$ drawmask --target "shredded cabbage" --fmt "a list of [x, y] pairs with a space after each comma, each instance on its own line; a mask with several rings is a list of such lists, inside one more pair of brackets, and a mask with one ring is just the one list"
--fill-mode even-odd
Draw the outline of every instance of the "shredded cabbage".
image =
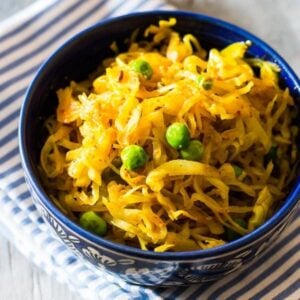
[[[45, 121], [48, 134], [40, 155], [40, 169], [44, 184], [51, 198], [71, 219], [78, 220], [80, 213], [90, 210], [98, 212], [108, 224], [107, 239], [153, 251], [187, 251], [215, 247], [226, 243], [224, 232], [228, 228], [243, 235], [258, 227], [269, 218], [287, 194], [289, 185], [295, 174], [297, 151], [295, 147], [296, 127], [292, 125], [291, 111], [295, 109], [294, 102], [287, 89], [282, 90], [278, 83], [279, 68], [275, 64], [258, 59], [246, 59], [245, 54], [251, 43], [247, 41], [234, 43], [222, 50], [213, 49], [205, 51], [196, 37], [190, 34], [182, 36], [172, 28], [177, 23], [173, 18], [150, 26], [145, 31], [143, 41], [136, 41], [137, 32], [130, 38], [128, 51], [116, 54], [114, 58], [104, 59], [103, 64], [105, 70], [102, 74], [80, 83], [71, 82], [69, 86], [57, 91], [59, 103], [55, 114]], [[176, 121], [186, 124], [192, 138], [200, 140], [204, 146], [204, 154], [200, 161], [183, 160], [177, 151], [169, 147], [165, 139], [165, 133], [168, 126]], [[121, 165], [120, 154], [124, 147], [132, 144], [140, 145], [145, 149], [149, 157], [145, 167], [130, 172]], [[130, 68], [129, 62], [136, 59], [143, 59], [149, 63], [153, 72], [151, 79], [145, 78]], [[197, 80], [200, 74], [204, 78], [212, 81], [212, 89], [205, 90]], [[268, 154], [275, 144], [278, 158], [267, 161]], [[235, 164], [241, 168], [242, 174], [237, 177], [234, 171]], [[237, 218], [246, 220], [247, 228], [238, 225]], [[119, 48], [116, 42], [110, 47], [117, 53]]]

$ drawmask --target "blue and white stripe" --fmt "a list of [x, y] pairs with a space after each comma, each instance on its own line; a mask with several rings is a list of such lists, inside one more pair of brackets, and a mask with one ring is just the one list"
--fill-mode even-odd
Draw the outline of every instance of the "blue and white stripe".
[[0, 24], [0, 188], [0, 232], [6, 235], [23, 254], [48, 273], [56, 277], [59, 281], [67, 283], [69, 287], [85, 299], [214, 299], [298, 299], [300, 286], [299, 236], [300, 230], [299, 218], [296, 218], [284, 232], [276, 243], [261, 256], [235, 273], [217, 282], [187, 287], [167, 288], [146, 288], [130, 285], [121, 280], [85, 264], [71, 253], [53, 234], [43, 221], [31, 199], [24, 179], [19, 156], [17, 135], [19, 111], [26, 89], [38, 68], [48, 55], [66, 40], [76, 33], [100, 20], [135, 11], [171, 8], [160, 0], [135, 0], [129, 1], [117, 0], [73, 1], [40, 0], [18, 15]]

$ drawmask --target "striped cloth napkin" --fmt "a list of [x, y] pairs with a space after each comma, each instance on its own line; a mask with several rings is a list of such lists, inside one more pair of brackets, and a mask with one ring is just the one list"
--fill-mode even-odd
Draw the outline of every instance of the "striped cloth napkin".
[[75, 256], [51, 233], [36, 209], [25, 184], [19, 156], [17, 135], [19, 111], [26, 89], [38, 68], [48, 55], [66, 40], [76, 33], [100, 20], [131, 12], [158, 9], [174, 9], [159, 0], [133, 0], [129, 1], [119, 0], [70, 1], [40, 0], [21, 13], [0, 24], [0, 206], [0, 230], [21, 252], [38, 266], [61, 282], [67, 283], [71, 290], [84, 299], [201, 299], [299, 299], [300, 292], [299, 231], [299, 218], [295, 219], [278, 240], [265, 254], [233, 274], [217, 282], [185, 287], [159, 288], [147, 288], [131, 285], [111, 275], [85, 264]]

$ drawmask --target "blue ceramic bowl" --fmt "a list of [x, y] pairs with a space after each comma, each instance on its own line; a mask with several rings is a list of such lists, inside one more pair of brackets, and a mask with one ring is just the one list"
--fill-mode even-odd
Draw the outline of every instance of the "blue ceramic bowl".
[[127, 37], [137, 28], [143, 29], [150, 24], [157, 23], [160, 19], [177, 18], [176, 30], [185, 33], [192, 33], [200, 39], [202, 45], [208, 49], [214, 47], [221, 48], [233, 42], [249, 40], [253, 42], [248, 52], [250, 56], [259, 57], [277, 63], [281, 69], [281, 84], [288, 87], [299, 106], [300, 100], [300, 81], [285, 61], [273, 50], [261, 40], [249, 33], [231, 24], [210, 17], [192, 13], [176, 11], [156, 11], [152, 12], [132, 14], [98, 23], [92, 27], [83, 31], [64, 44], [42, 65], [27, 92], [21, 112], [19, 135], [22, 161], [27, 181], [36, 205], [44, 216], [47, 223], [54, 229], [61, 240], [77, 254], [98, 268], [106, 270], [117, 275], [131, 283], [147, 285], [179, 285], [204, 282], [218, 279], [235, 270], [256, 256], [270, 245], [279, 235], [291, 219], [296, 210], [300, 194], [300, 181], [299, 174], [293, 187], [285, 202], [275, 215], [259, 228], [247, 235], [237, 240], [213, 249], [188, 252], [168, 253], [157, 253], [150, 251], [145, 251], [115, 243], [92, 234], [86, 231], [70, 220], [52, 203], [42, 186], [37, 168], [41, 146], [39, 136], [44, 117], [48, 116], [56, 102], [55, 91], [59, 88], [66, 86], [70, 80], [79, 80], [87, 77], [105, 57], [113, 54], [108, 46], [114, 41], [122, 41]]

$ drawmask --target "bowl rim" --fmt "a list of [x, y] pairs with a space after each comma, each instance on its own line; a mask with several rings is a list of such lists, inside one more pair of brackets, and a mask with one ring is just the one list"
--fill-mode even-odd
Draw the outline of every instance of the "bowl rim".
[[156, 252], [148, 250], [143, 250], [108, 240], [87, 231], [71, 220], [60, 211], [50, 199], [47, 195], [38, 179], [33, 175], [34, 171], [30, 162], [29, 155], [26, 148], [25, 136], [26, 126], [26, 117], [30, 107], [31, 97], [34, 92], [38, 80], [56, 55], [66, 47], [86, 34], [101, 26], [147, 15], [147, 16], [176, 17], [174, 18], [188, 17], [201, 22], [213, 23], [214, 25], [237, 33], [256, 44], [261, 49], [270, 54], [276, 63], [279, 63], [281, 68], [288, 74], [288, 78], [293, 82], [294, 89], [298, 91], [300, 97], [300, 80], [289, 65], [274, 49], [259, 38], [248, 31], [228, 22], [217, 18], [202, 14], [180, 10], [155, 10], [148, 12], [140, 12], [132, 13], [100, 21], [76, 34], [61, 45], [49, 56], [39, 68], [29, 86], [26, 92], [24, 100], [21, 107], [20, 115], [18, 136], [19, 142], [19, 150], [24, 171], [27, 180], [38, 197], [38, 201], [64, 226], [87, 241], [113, 252], [134, 257], [152, 260], [169, 261], [186, 261], [205, 258], [222, 256], [246, 247], [259, 239], [263, 238], [266, 233], [270, 231], [290, 214], [297, 205], [300, 194], [300, 176], [298, 176], [292, 190], [287, 197], [283, 205], [278, 209], [274, 215], [258, 228], [246, 235], [236, 240], [217, 247], [202, 250], [175, 252]]

